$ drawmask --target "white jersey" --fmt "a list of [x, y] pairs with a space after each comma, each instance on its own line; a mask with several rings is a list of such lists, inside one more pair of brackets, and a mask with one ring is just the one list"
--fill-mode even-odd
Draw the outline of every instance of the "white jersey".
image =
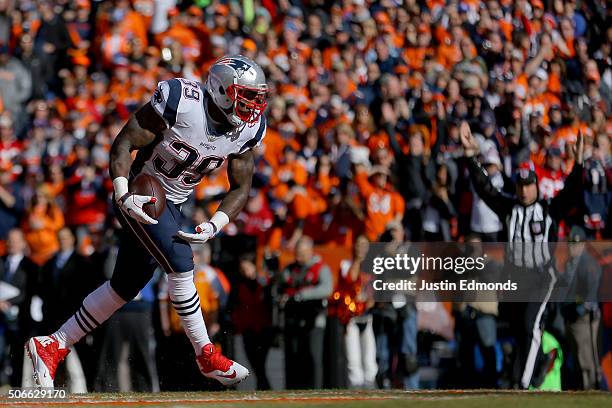
[[156, 177], [165, 190], [167, 200], [176, 204], [186, 201], [195, 187], [205, 175], [220, 167], [228, 156], [243, 153], [261, 144], [266, 132], [266, 121], [263, 114], [254, 125], [245, 125], [233, 129], [226, 133], [215, 133], [207, 123], [205, 91], [201, 83], [181, 78], [177, 78], [160, 82], [151, 99], [151, 104], [167, 125], [167, 129], [150, 145], [139, 150], [131, 169], [132, 176], [143, 173]]

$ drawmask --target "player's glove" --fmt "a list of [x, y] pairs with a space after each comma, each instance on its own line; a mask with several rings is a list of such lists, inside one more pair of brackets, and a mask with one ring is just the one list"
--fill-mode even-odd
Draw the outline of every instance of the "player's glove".
[[216, 235], [223, 227], [229, 223], [229, 217], [221, 211], [217, 211], [211, 218], [210, 221], [199, 224], [195, 229], [197, 233], [189, 233], [182, 231], [178, 231], [178, 236], [192, 244], [203, 244]]
[[113, 180], [114, 192], [114, 197], [120, 209], [126, 213], [127, 215], [141, 223], [146, 224], [156, 224], [159, 222], [152, 218], [144, 212], [143, 207], [144, 204], [156, 202], [156, 198], [151, 196], [136, 195], [128, 191], [128, 180], [124, 177], [118, 177]]
[[215, 225], [209, 222], [205, 222], [196, 226], [196, 233], [188, 233], [183, 231], [179, 231], [178, 234], [181, 238], [192, 244], [202, 244], [206, 242], [215, 236], [217, 231]]

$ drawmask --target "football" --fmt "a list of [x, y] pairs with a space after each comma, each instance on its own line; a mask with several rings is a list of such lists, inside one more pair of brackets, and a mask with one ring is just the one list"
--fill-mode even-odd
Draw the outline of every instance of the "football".
[[143, 205], [143, 209], [146, 214], [155, 219], [159, 217], [165, 209], [166, 205], [166, 197], [163, 188], [155, 177], [142, 173], [131, 181], [130, 191], [138, 195], [152, 196], [157, 199], [155, 203], [148, 203]]

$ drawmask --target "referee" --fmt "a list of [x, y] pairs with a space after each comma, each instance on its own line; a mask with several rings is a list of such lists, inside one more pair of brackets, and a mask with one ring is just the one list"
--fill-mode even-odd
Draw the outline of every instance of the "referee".
[[584, 144], [583, 135], [579, 132], [574, 151], [575, 162], [572, 172], [566, 179], [564, 188], [551, 200], [539, 199], [537, 176], [532, 169], [519, 169], [517, 173], [515, 198], [503, 193], [491, 184], [487, 173], [476, 159], [479, 153], [479, 144], [472, 135], [467, 121], [460, 125], [460, 136], [465, 155], [468, 159], [468, 167], [471, 179], [477, 194], [498, 216], [504, 224], [507, 236], [506, 265], [514, 269], [519, 268], [521, 273], [525, 273], [529, 281], [529, 289], [536, 288], [542, 291], [538, 298], [542, 301], [520, 304], [524, 309], [520, 315], [521, 323], [516, 333], [518, 342], [518, 360], [520, 367], [520, 386], [525, 389], [539, 386], [545, 373], [541, 369], [546, 363], [540, 347], [543, 329], [550, 297], [556, 282], [554, 260], [546, 243], [557, 240], [558, 224], [575, 205], [577, 197], [582, 197], [582, 177]]

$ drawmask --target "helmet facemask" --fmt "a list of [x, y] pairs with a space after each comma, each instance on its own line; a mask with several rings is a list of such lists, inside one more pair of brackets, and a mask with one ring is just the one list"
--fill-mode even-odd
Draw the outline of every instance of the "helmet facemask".
[[264, 111], [267, 105], [266, 99], [267, 93], [267, 87], [256, 88], [235, 84], [229, 86], [227, 90], [227, 94], [233, 101], [233, 113], [240, 121], [251, 125], [255, 124]]

